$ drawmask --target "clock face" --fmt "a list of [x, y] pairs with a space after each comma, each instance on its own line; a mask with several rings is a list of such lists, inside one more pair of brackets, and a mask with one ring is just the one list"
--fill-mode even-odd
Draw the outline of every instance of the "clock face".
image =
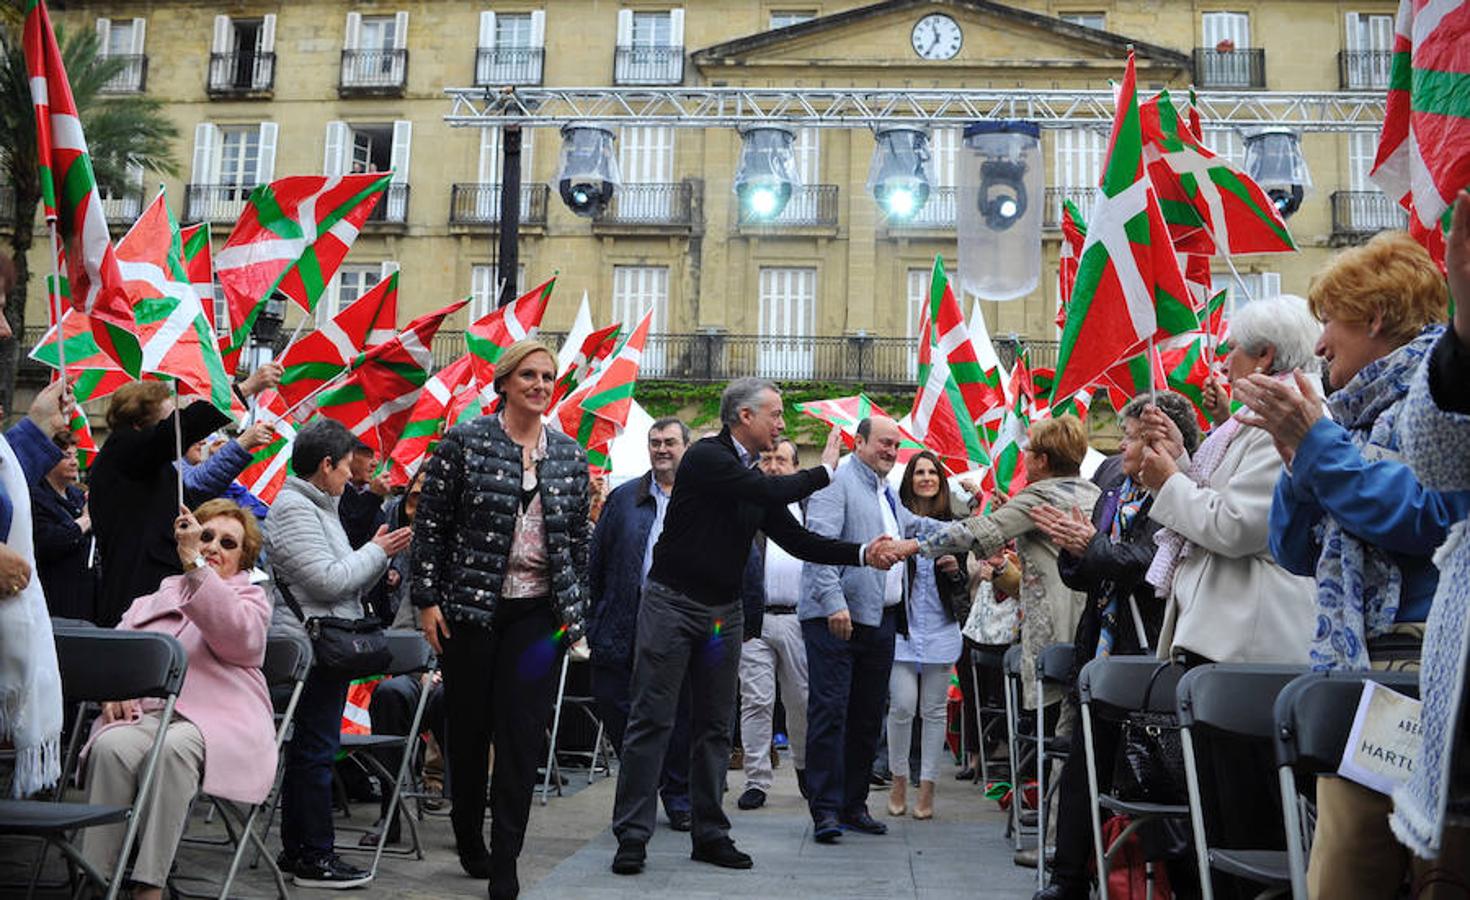
[[954, 58], [962, 47], [963, 35], [958, 23], [947, 15], [939, 14], [931, 14], [920, 19], [913, 28], [911, 38], [912, 47], [919, 57], [926, 60], [948, 60]]

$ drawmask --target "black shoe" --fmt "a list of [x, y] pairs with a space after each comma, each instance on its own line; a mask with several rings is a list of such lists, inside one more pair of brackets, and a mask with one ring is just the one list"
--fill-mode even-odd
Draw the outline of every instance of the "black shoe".
[[1085, 888], [1075, 888], [1054, 882], [1034, 894], [1032, 900], [1087, 900], [1090, 892]]
[[673, 810], [667, 812], [670, 828], [677, 832], [690, 832], [692, 829], [692, 813], [687, 810]]
[[694, 845], [690, 858], [695, 861], [706, 862], [720, 867], [734, 869], [749, 869], [753, 867], [753, 859], [748, 855], [738, 850], [731, 838], [723, 837], [700, 844]]
[[515, 900], [519, 895], [519, 885], [515, 861], [511, 860], [508, 864], [501, 862], [492, 863], [492, 874], [489, 881], [488, 890], [489, 900]]
[[757, 788], [752, 787], [745, 790], [737, 801], [738, 808], [742, 810], [753, 810], [759, 808], [765, 804], [767, 797], [765, 792]]
[[842, 828], [836, 816], [829, 814], [824, 814], [818, 817], [814, 825], [814, 838], [817, 843], [828, 844], [836, 844], [842, 835]]
[[328, 854], [313, 860], [299, 860], [293, 871], [293, 883], [300, 887], [328, 889], [346, 889], [358, 887], [369, 883], [373, 877], [370, 872], [347, 863], [335, 854]]
[[809, 799], [810, 794], [806, 778], [806, 774], [804, 769], [796, 769], [796, 778], [800, 794], [803, 799]]
[[276, 866], [285, 876], [290, 877], [299, 863], [299, 859], [293, 854], [283, 849], [277, 856], [275, 860]]
[[488, 853], [482, 849], [478, 854], [467, 855], [463, 853], [459, 853], [459, 861], [463, 870], [469, 877], [483, 880], [491, 877], [491, 859]]
[[864, 807], [858, 813], [841, 816], [841, 823], [846, 829], [858, 831], [873, 835], [885, 835], [888, 831], [887, 825], [875, 820]]
[[874, 786], [883, 787], [890, 786], [892, 782], [892, 773], [875, 771], [870, 774], [870, 785]]
[[620, 841], [610, 869], [616, 874], [627, 875], [637, 874], [643, 871], [646, 859], [646, 849], [643, 843], [630, 840]]
[[973, 781], [976, 776], [976, 768], [967, 766], [955, 774], [955, 780], [962, 781]]

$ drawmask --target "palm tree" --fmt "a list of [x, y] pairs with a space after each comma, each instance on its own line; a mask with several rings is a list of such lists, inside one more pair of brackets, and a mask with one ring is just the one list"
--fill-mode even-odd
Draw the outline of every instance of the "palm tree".
[[[102, 88], [128, 65], [124, 59], [100, 57], [97, 36], [87, 29], [68, 35], [58, 28], [58, 41], [88, 144], [99, 188], [122, 191], [126, 186], [129, 166], [171, 176], [178, 171], [172, 150], [179, 133], [158, 99], [139, 96], [102, 97]], [[12, 186], [15, 199], [11, 221], [0, 224], [9, 230], [9, 252], [20, 275], [4, 310], [16, 338], [0, 342], [0, 403], [10, 407], [21, 343], [24, 339], [28, 275], [28, 253], [39, 232], [35, 225], [41, 195], [36, 154], [34, 114], [21, 38], [24, 0], [0, 0], [0, 133], [7, 135], [8, 146], [0, 149], [0, 185]]]

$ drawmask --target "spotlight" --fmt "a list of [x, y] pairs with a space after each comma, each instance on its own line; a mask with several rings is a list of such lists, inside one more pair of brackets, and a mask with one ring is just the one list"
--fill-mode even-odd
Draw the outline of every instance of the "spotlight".
[[784, 125], [763, 124], [741, 128], [742, 149], [734, 180], [734, 186], [745, 220], [768, 221], [780, 215], [800, 181], [792, 151], [795, 135], [793, 129]]
[[908, 220], [921, 210], [928, 199], [932, 182], [931, 155], [928, 134], [922, 128], [906, 127], [884, 127], [877, 131], [867, 187], [889, 219]]
[[558, 193], [569, 209], [579, 216], [595, 217], [601, 214], [611, 201], [621, 177], [614, 149], [615, 134], [611, 129], [600, 125], [566, 125], [561, 130], [563, 140], [557, 182]]
[[1283, 218], [1289, 217], [1299, 209], [1306, 193], [1312, 186], [1307, 164], [1302, 152], [1299, 134], [1283, 128], [1267, 128], [1245, 136], [1245, 171], [1267, 194]]
[[1026, 167], [1022, 162], [1002, 159], [990, 159], [981, 163], [978, 207], [987, 227], [994, 231], [1004, 231], [1016, 223], [1026, 211], [1028, 203], [1025, 181]]

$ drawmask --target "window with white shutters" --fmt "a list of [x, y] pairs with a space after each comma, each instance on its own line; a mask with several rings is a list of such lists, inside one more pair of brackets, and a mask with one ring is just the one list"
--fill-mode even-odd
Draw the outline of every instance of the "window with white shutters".
[[[496, 221], [499, 217], [502, 175], [502, 155], [503, 137], [501, 128], [493, 126], [479, 129], [480, 138], [477, 167], [477, 186], [474, 191], [471, 212], [478, 221]], [[533, 181], [533, 165], [534, 129], [522, 129], [520, 162], [521, 180], [520, 214], [523, 222], [529, 219], [532, 193], [529, 187]]]
[[1352, 132], [1347, 135], [1349, 190], [1333, 193], [1334, 231], [1365, 235], [1388, 229], [1405, 228], [1407, 223], [1406, 215], [1402, 209], [1380, 190], [1370, 175], [1376, 157], [1378, 134], [1370, 132]]
[[1223, 158], [1238, 168], [1243, 169], [1245, 152], [1244, 144], [1239, 132], [1231, 126], [1202, 126], [1202, 143], [1219, 157]]
[[1383, 89], [1388, 86], [1392, 57], [1392, 48], [1395, 28], [1393, 15], [1360, 13], [1346, 13], [1345, 32], [1345, 50], [1342, 57], [1340, 86], [1344, 89]]
[[631, 126], [622, 128], [618, 142], [620, 167], [623, 181], [614, 197], [616, 217], [623, 220], [660, 222], [670, 219], [673, 195], [674, 128], [666, 126]]
[[378, 283], [384, 276], [384, 264], [349, 264], [341, 266], [329, 285], [318, 305], [316, 311], [318, 326], [328, 321]]
[[544, 54], [545, 11], [538, 10], [530, 12], [502, 13], [487, 11], [480, 13], [479, 38], [476, 60], [476, 84], [484, 86], [530, 85], [541, 84]]
[[1053, 131], [1053, 187], [1048, 191], [1049, 199], [1045, 220], [1049, 223], [1060, 223], [1063, 200], [1072, 200], [1086, 219], [1090, 219], [1096, 187], [1099, 183], [1107, 149], [1107, 134], [1087, 127]]
[[1262, 87], [1253, 66], [1255, 55], [1251, 51], [1250, 19], [1248, 13], [1216, 11], [1202, 13], [1202, 43], [1199, 52], [1199, 66], [1196, 76], [1201, 86], [1211, 88], [1239, 88]]
[[212, 95], [229, 95], [270, 91], [274, 81], [276, 15], [267, 14], [259, 18], [233, 18], [221, 15], [215, 17], [208, 86]]
[[260, 132], [258, 128], [247, 126], [222, 126], [220, 130], [220, 160], [216, 184], [251, 188], [255, 186], [260, 160]]
[[144, 48], [146, 29], [146, 20], [142, 18], [100, 18], [95, 21], [98, 40], [98, 56], [114, 61], [120, 68], [103, 86], [102, 91], [106, 93], [137, 93], [144, 90], [146, 83], [147, 61]]
[[911, 379], [917, 378], [918, 370], [918, 340], [922, 337], [921, 320], [928, 295], [931, 271], [924, 268], [912, 268], [907, 271], [906, 287], [907, 305], [907, 316], [905, 326], [905, 336], [912, 343], [908, 355], [908, 372]]
[[615, 81], [619, 84], [677, 84], [683, 80], [683, 43], [684, 9], [677, 8], [663, 11], [638, 11], [623, 9], [618, 12], [615, 58]]
[[930, 133], [931, 162], [933, 174], [933, 182], [926, 203], [905, 224], [915, 227], [953, 227], [956, 222], [957, 161], [962, 129], [950, 127], [938, 127]]
[[406, 221], [411, 153], [412, 123], [406, 120], [386, 123], [350, 123], [331, 121], [326, 124], [323, 174], [334, 175], [392, 172], [393, 176], [385, 196], [373, 210], [368, 221], [399, 223]]
[[1233, 273], [1228, 271], [1212, 273], [1213, 282], [1219, 290], [1222, 286], [1226, 293], [1226, 311], [1227, 319], [1237, 309], [1252, 301], [1280, 296], [1281, 291], [1280, 272], [1240, 273], [1239, 282]]
[[668, 355], [663, 335], [667, 327], [669, 278], [669, 268], [661, 266], [613, 266], [612, 321], [621, 322], [625, 333], [630, 333], [641, 321], [644, 315], [652, 311], [648, 340], [642, 358], [640, 372], [652, 377], [666, 373], [668, 366]]
[[[497, 266], [485, 264], [479, 264], [471, 266], [471, 285], [470, 322], [476, 321], [496, 309], [498, 305], [498, 297], [499, 271]], [[515, 287], [515, 296], [524, 294], [526, 267], [522, 264], [517, 266], [517, 283]]]
[[793, 158], [799, 182], [793, 189], [791, 197], [780, 215], [773, 220], [778, 223], [797, 224], [809, 224], [818, 221], [820, 169], [820, 129], [813, 127], [797, 128], [792, 148]]
[[408, 12], [401, 11], [389, 16], [377, 15], [365, 16], [357, 12], [348, 12], [342, 60], [341, 83], [344, 88], [382, 91], [403, 88], [406, 79]]
[[803, 379], [812, 377], [814, 369], [814, 345], [812, 339], [815, 318], [816, 272], [815, 268], [780, 268], [770, 267], [759, 270], [759, 328], [760, 340], [757, 353], [757, 372], [760, 376], [775, 379]]

